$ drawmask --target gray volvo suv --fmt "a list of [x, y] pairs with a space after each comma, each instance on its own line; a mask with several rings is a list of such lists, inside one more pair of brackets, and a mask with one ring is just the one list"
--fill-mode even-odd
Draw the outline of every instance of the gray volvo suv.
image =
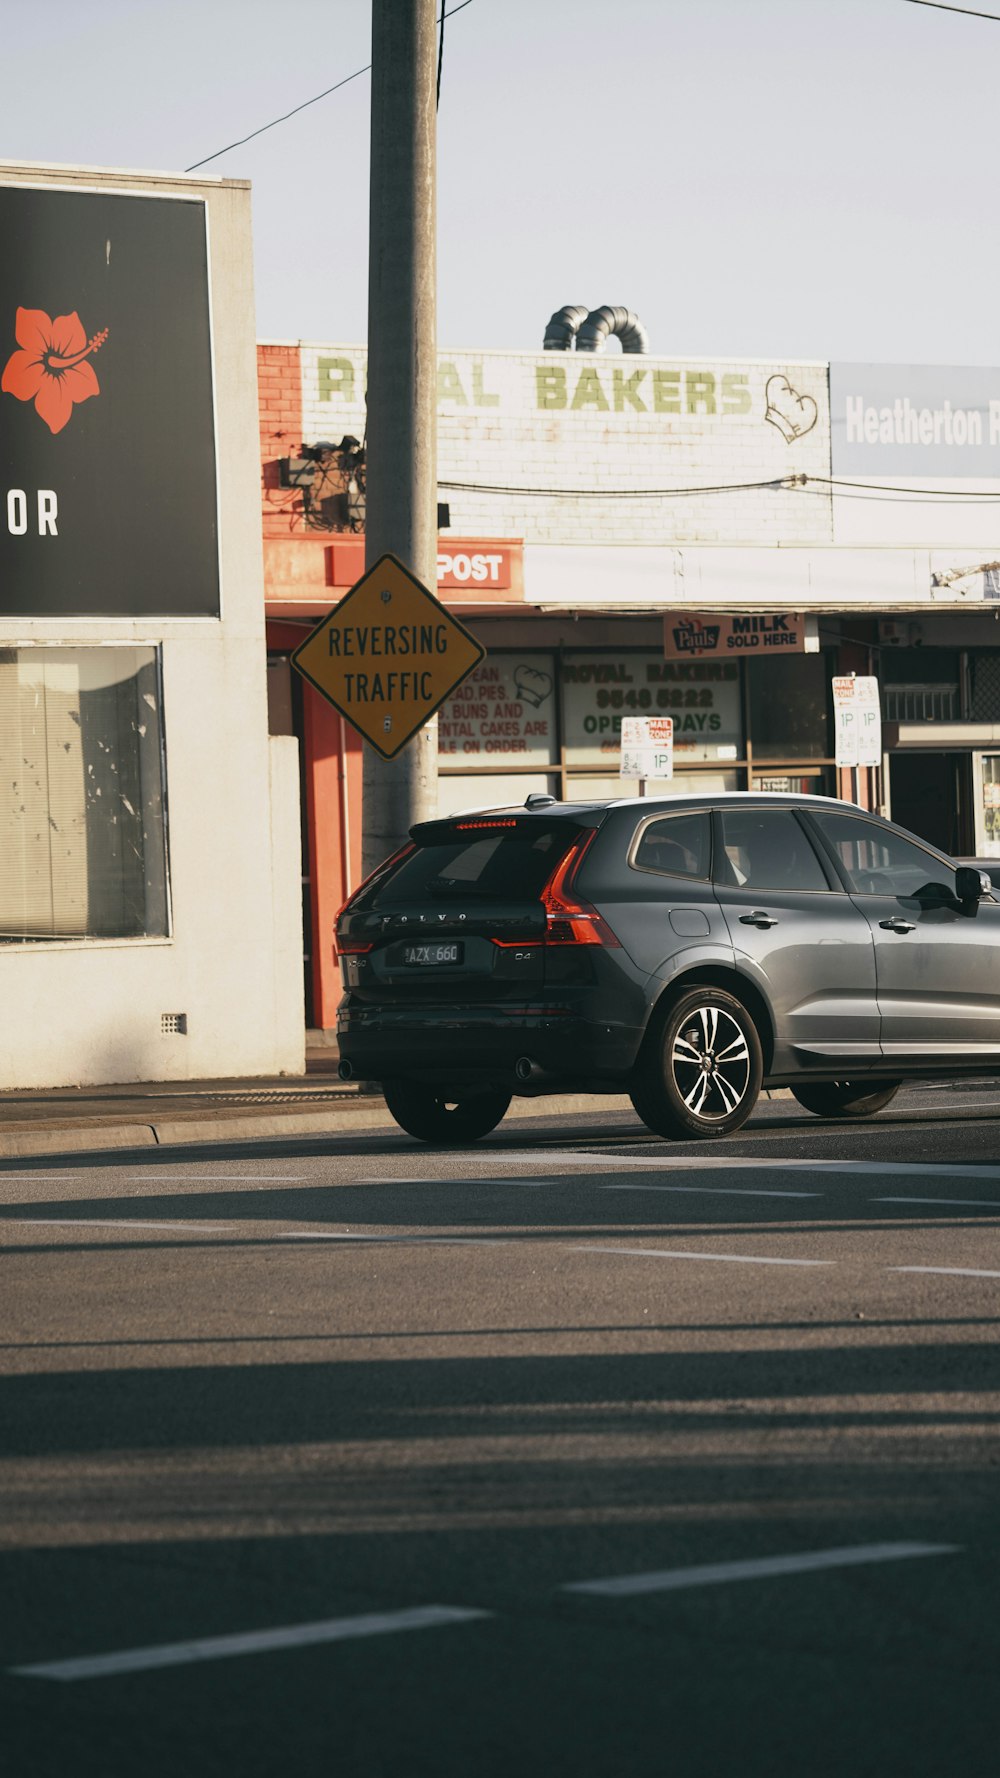
[[905, 1079], [1000, 1072], [1000, 906], [980, 870], [958, 865], [905, 831], [849, 803], [824, 798], [735, 793], [575, 804], [533, 795], [524, 807], [481, 810], [416, 826], [410, 842], [360, 886], [339, 914], [336, 939], [346, 991], [337, 1018], [343, 1078], [380, 1080], [390, 1112], [403, 1129], [429, 1142], [464, 1142], [486, 1134], [500, 1121], [514, 1096], [568, 1091], [626, 1091], [647, 1127], [669, 1138], [712, 1138], [732, 1133], [747, 1120], [762, 1087], [788, 1086], [803, 1106], [822, 1116], [864, 1116], [885, 1107]]

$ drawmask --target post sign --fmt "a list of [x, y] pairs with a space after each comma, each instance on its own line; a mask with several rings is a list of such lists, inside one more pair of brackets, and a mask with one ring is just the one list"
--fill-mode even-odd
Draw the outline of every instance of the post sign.
[[368, 571], [291, 656], [292, 664], [386, 760], [394, 757], [485, 656], [486, 651], [397, 558], [387, 553]]
[[673, 720], [669, 717], [624, 717], [621, 722], [620, 777], [627, 778], [665, 780], [673, 777]]
[[0, 183], [0, 618], [218, 617], [220, 608], [215, 423], [205, 201], [199, 198]]
[[837, 767], [875, 766], [882, 762], [881, 720], [878, 679], [868, 676], [844, 675], [832, 679], [834, 710], [835, 756]]

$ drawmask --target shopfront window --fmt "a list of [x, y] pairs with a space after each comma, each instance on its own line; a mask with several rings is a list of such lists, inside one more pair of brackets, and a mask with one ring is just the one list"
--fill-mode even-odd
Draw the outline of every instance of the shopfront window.
[[886, 720], [906, 722], [932, 721], [951, 722], [959, 720], [961, 715], [960, 680], [960, 658], [957, 650], [928, 647], [886, 649], [882, 661], [883, 704]]
[[156, 650], [136, 647], [50, 648], [0, 648], [0, 943], [49, 939], [161, 936], [169, 930], [162, 757], [161, 694]]
[[551, 653], [491, 651], [442, 707], [438, 724], [439, 763], [443, 767], [482, 768], [539, 767], [558, 761], [556, 701], [556, 667]]
[[829, 753], [828, 733], [828, 705], [831, 670], [829, 660], [822, 654], [754, 659], [747, 672], [753, 753], [755, 760], [793, 760], [825, 756]]
[[[826, 654], [746, 659], [716, 658], [667, 659], [656, 650], [504, 650], [492, 650], [442, 707], [439, 722], [439, 812], [523, 802], [528, 794], [541, 791], [578, 800], [637, 795], [639, 781], [620, 777], [621, 725], [625, 717], [668, 714], [674, 723], [673, 778], [647, 784], [650, 794], [719, 794], [747, 788], [802, 792], [831, 792], [828, 708], [831, 661]], [[751, 720], [744, 727], [744, 682]]]
[[564, 737], [569, 767], [602, 766], [616, 772], [620, 753], [621, 720], [626, 716], [665, 715], [673, 717], [675, 772], [690, 764], [737, 759], [742, 751], [742, 735], [739, 662], [733, 661], [668, 661], [656, 653], [566, 654], [562, 666]]
[[983, 836], [981, 848], [984, 857], [1000, 857], [1000, 754], [983, 754], [980, 765], [981, 805], [979, 815]]

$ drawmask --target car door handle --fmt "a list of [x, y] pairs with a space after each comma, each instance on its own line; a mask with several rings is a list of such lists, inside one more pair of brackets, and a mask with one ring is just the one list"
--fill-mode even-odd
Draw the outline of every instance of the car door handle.
[[878, 922], [880, 928], [901, 934], [912, 932], [915, 928], [915, 923], [907, 921], [898, 916]]
[[762, 910], [756, 910], [739, 917], [740, 923], [750, 925], [766, 930], [778, 924], [778, 920]]

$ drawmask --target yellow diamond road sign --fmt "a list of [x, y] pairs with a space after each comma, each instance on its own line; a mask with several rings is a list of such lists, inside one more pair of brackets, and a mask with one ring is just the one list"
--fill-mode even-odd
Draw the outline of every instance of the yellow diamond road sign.
[[486, 651], [394, 555], [385, 554], [355, 585], [292, 655], [292, 664], [386, 760], [393, 758], [485, 656]]

